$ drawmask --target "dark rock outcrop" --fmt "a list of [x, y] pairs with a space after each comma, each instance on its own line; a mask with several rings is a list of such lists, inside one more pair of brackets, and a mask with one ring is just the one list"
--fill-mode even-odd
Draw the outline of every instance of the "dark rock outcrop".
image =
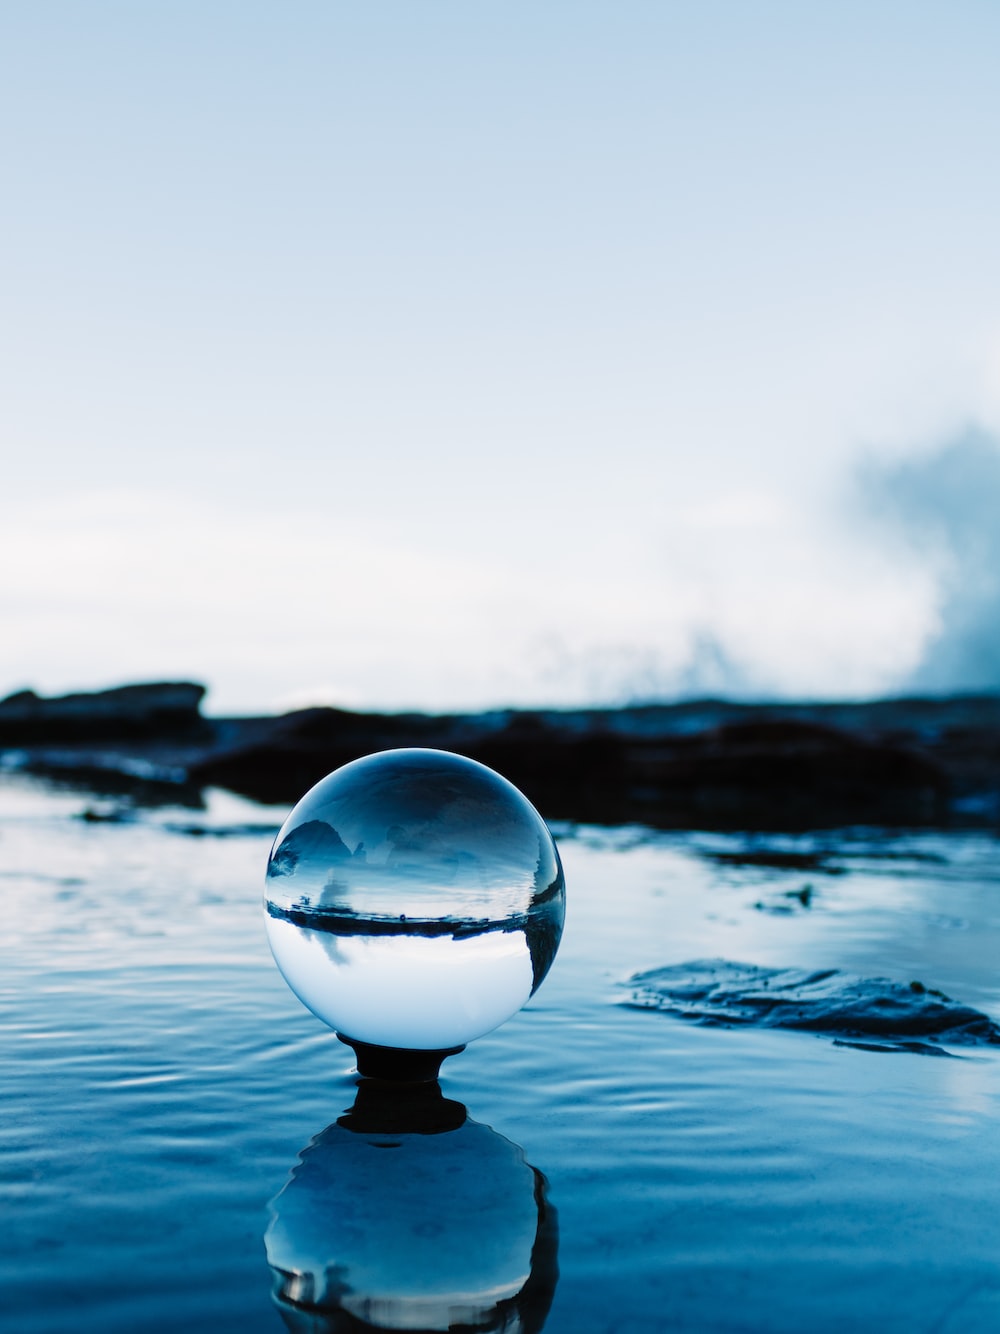
[[191, 777], [199, 783], [224, 787], [264, 802], [293, 802], [333, 769], [361, 756], [380, 750], [416, 746], [461, 751], [466, 733], [458, 719], [418, 714], [385, 715], [357, 713], [331, 708], [310, 708], [271, 719], [258, 719], [247, 736], [238, 732], [230, 744], [224, 745], [195, 761], [190, 768]]
[[633, 793], [640, 797], [648, 793], [659, 824], [719, 828], [761, 827], [774, 820], [787, 830], [855, 824], [920, 825], [939, 823], [947, 807], [947, 782], [937, 764], [899, 743], [857, 735], [824, 723], [788, 718], [766, 717], [729, 722], [691, 736], [650, 743], [632, 750]]
[[74, 742], [86, 740], [105, 741], [160, 737], [167, 733], [189, 735], [199, 730], [201, 723], [200, 707], [205, 691], [204, 686], [186, 681], [129, 685], [100, 691], [45, 698], [30, 690], [23, 690], [0, 700], [0, 746], [18, 746]]
[[790, 831], [851, 826], [940, 827], [958, 824], [1000, 828], [1000, 697], [878, 701], [864, 704], [752, 705], [709, 700], [618, 709], [507, 711], [447, 715], [361, 713], [329, 708], [306, 709], [279, 717], [203, 718], [198, 710], [204, 687], [180, 683], [137, 686], [43, 700], [28, 690], [0, 702], [0, 748], [19, 749], [19, 763], [74, 783], [127, 784], [153, 784], [225, 787], [254, 799], [291, 805], [314, 783], [340, 765], [374, 751], [411, 745], [451, 750], [484, 762], [516, 783], [547, 818], [602, 824], [643, 823], [654, 827]]
[[767, 827], [797, 829], [861, 824], [927, 825], [941, 821], [947, 810], [947, 784], [935, 763], [897, 744], [859, 738], [834, 727], [788, 719], [739, 720], [699, 732], [652, 735], [615, 729], [612, 714], [595, 714], [589, 726], [580, 728], [552, 713], [437, 717], [421, 715], [364, 715], [317, 708], [284, 717], [249, 743], [208, 755], [190, 770], [194, 780], [228, 787], [264, 801], [292, 801], [333, 768], [370, 751], [398, 746], [427, 746], [455, 750], [492, 767], [515, 783], [548, 818], [611, 823], [642, 822], [661, 827], [751, 828]]
[[929, 1038], [955, 1045], [1000, 1044], [1000, 1029], [986, 1015], [916, 981], [905, 984], [878, 978], [862, 978], [835, 970], [808, 971], [759, 967], [722, 960], [698, 960], [636, 974], [628, 983], [633, 992], [627, 1004], [637, 1008], [658, 1010], [706, 1025], [774, 1027], [822, 1033], [852, 1044], [879, 1049], [933, 1050]]

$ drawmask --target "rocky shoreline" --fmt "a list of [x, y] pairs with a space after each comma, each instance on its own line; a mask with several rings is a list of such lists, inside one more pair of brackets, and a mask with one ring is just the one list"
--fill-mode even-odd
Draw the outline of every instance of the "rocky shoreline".
[[885, 700], [866, 703], [745, 704], [711, 700], [605, 709], [497, 711], [451, 715], [362, 713], [330, 708], [306, 709], [275, 717], [216, 718], [201, 714], [204, 687], [194, 683], [173, 681], [44, 699], [26, 690], [0, 701], [0, 762], [98, 793], [118, 793], [137, 803], [179, 799], [197, 803], [201, 789], [214, 785], [266, 803], [293, 804], [311, 784], [339, 765], [372, 751], [400, 746], [425, 746], [457, 751], [488, 764], [517, 784], [548, 819], [605, 824], [641, 823], [663, 828], [794, 830], [862, 825], [934, 828], [955, 826], [1000, 829], [1000, 695]]

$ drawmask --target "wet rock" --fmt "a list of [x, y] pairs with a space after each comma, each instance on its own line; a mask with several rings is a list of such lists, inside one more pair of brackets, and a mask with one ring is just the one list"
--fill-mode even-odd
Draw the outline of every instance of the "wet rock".
[[400, 747], [425, 747], [454, 751], [489, 765], [513, 782], [549, 817], [612, 823], [627, 820], [635, 808], [628, 795], [625, 742], [610, 735], [579, 733], [531, 713], [493, 713], [466, 715], [365, 714], [330, 708], [317, 708], [295, 712], [273, 720], [258, 720], [253, 735], [235, 735], [232, 742], [196, 759], [188, 770], [193, 781], [222, 786], [263, 802], [294, 802], [315, 783], [338, 766], [375, 751]]
[[660, 828], [773, 829], [829, 828], [853, 824], [924, 825], [941, 821], [947, 811], [946, 780], [935, 764], [896, 745], [860, 739], [831, 727], [793, 720], [742, 720], [696, 733], [675, 733], [657, 737], [613, 725], [614, 712], [588, 714], [524, 713], [453, 716], [355, 714], [335, 709], [311, 709], [277, 719], [253, 738], [207, 756], [189, 771], [193, 780], [225, 786], [262, 801], [293, 801], [336, 766], [375, 750], [399, 746], [426, 746], [457, 751], [497, 769], [519, 787], [548, 818], [601, 823], [643, 822]]
[[419, 746], [468, 752], [463, 746], [468, 730], [461, 727], [461, 720], [421, 714], [366, 714], [331, 708], [312, 708], [269, 719], [254, 720], [252, 728], [235, 727], [230, 738], [189, 765], [189, 776], [197, 783], [225, 787], [257, 801], [294, 804], [314, 783], [345, 763], [379, 750]]
[[734, 850], [703, 850], [702, 856], [720, 866], [747, 867], [782, 870], [806, 870], [831, 875], [843, 875], [847, 868], [831, 861], [829, 852], [817, 850], [790, 851], [782, 849], [760, 848], [746, 848]]
[[[22, 769], [42, 777], [55, 787], [147, 808], [182, 806], [194, 810], [204, 809], [204, 795], [201, 788], [187, 780], [186, 769], [175, 761], [170, 764], [138, 763], [132, 753], [122, 754], [115, 742], [112, 749], [93, 750], [85, 741], [74, 747], [56, 751], [45, 748], [16, 751], [14, 768]], [[131, 750], [145, 743], [127, 742]]]
[[763, 716], [728, 722], [694, 735], [675, 739], [670, 746], [648, 744], [635, 750], [630, 768], [648, 792], [656, 824], [708, 828], [827, 828], [856, 824], [919, 826], [940, 821], [947, 807], [947, 781], [936, 763], [898, 744], [860, 736], [829, 725], [800, 719]]
[[29, 690], [23, 690], [0, 700], [0, 746], [21, 746], [82, 741], [113, 741], [139, 737], [146, 738], [196, 731], [201, 723], [200, 707], [205, 691], [204, 686], [186, 681], [130, 685], [99, 691], [44, 698]]
[[[641, 824], [656, 828], [798, 832], [855, 826], [932, 828], [954, 825], [989, 826], [1000, 822], [1000, 698], [883, 701], [864, 704], [752, 705], [713, 700], [615, 709], [501, 711], [450, 715], [358, 713], [332, 708], [307, 709], [279, 717], [203, 718], [198, 711], [203, 687], [189, 683], [163, 683], [43, 700], [28, 690], [0, 702], [0, 748], [8, 751], [6, 763], [102, 785], [114, 769], [143, 802], [162, 779], [175, 789], [219, 785], [256, 800], [290, 805], [323, 776], [340, 765], [373, 751], [402, 746], [425, 746], [463, 753], [496, 769], [521, 788], [548, 819], [607, 825]], [[751, 851], [747, 854], [718, 853], [714, 860], [834, 875], [840, 868], [822, 853]]]
[[986, 1015], [916, 981], [905, 984], [880, 978], [863, 978], [836, 970], [814, 971], [768, 968], [722, 960], [700, 960], [638, 973], [630, 979], [631, 997], [626, 1003], [636, 1008], [660, 1010], [705, 1025], [787, 1028], [825, 1034], [849, 1043], [877, 1049], [935, 1050], [928, 1038], [956, 1045], [1000, 1044], [1000, 1029]]
[[806, 884], [797, 889], [787, 890], [775, 897], [765, 900], [759, 900], [753, 904], [755, 910], [776, 915], [791, 915], [798, 909], [810, 909], [812, 905], [814, 892], [812, 884]]
[[85, 823], [96, 824], [118, 824], [130, 822], [134, 817], [133, 812], [126, 807], [101, 808], [89, 806], [81, 811], [77, 817]]

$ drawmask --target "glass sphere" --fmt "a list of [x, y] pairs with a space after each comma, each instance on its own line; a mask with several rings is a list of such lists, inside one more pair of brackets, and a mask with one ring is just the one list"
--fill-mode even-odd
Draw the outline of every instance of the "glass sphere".
[[323, 779], [302, 798], [279, 831], [268, 861], [265, 900], [269, 941], [279, 969], [299, 1000], [346, 1039], [385, 1047], [425, 1050], [459, 1047], [497, 1027], [521, 1008], [545, 978], [558, 946], [564, 920], [564, 877], [555, 844], [542, 818], [514, 786], [486, 766], [452, 753], [426, 749], [384, 751], [349, 763]]

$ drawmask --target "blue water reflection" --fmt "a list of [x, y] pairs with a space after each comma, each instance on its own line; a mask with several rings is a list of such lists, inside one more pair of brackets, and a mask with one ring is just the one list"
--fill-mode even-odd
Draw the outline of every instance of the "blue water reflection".
[[290, 1179], [271, 1205], [265, 1245], [274, 1280], [273, 1297], [287, 1327], [297, 1334], [369, 1330], [429, 1330], [541, 1331], [557, 1282], [557, 1223], [543, 1175], [526, 1162], [522, 1150], [488, 1126], [470, 1119], [462, 1103], [444, 1098], [437, 1082], [400, 1089], [363, 1079], [354, 1106], [312, 1140], [300, 1155]]

